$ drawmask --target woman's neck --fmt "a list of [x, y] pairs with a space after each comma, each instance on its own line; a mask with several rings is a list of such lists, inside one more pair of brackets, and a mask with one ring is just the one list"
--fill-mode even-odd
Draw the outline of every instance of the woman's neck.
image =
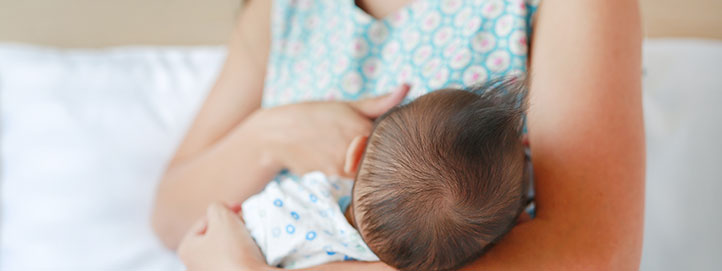
[[358, 7], [369, 15], [377, 19], [381, 19], [398, 10], [402, 8], [414, 0], [354, 0], [356, 5]]

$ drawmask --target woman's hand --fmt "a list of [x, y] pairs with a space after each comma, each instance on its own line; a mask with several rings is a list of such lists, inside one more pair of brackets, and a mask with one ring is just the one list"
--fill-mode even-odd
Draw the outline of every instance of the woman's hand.
[[266, 264], [265, 259], [249, 233], [240, 217], [240, 207], [236, 206], [229, 208], [220, 203], [214, 203], [209, 206], [205, 217], [197, 222], [189, 231], [183, 239], [178, 249], [178, 255], [189, 270], [267, 270], [274, 269]]
[[360, 135], [368, 135], [371, 131], [373, 120], [401, 102], [409, 90], [409, 85], [402, 85], [389, 94], [383, 96], [352, 102], [310, 102], [295, 104], [260, 110], [249, 117], [244, 128], [260, 136], [259, 141], [265, 142], [264, 147], [273, 161], [295, 173], [301, 174], [316, 170], [320, 170], [329, 175], [352, 177], [350, 173], [344, 173], [343, 167], [346, 150], [352, 139]]
[[[205, 138], [213, 141], [203, 140], [202, 144], [211, 144], [200, 150], [196, 149], [199, 145], [186, 138], [189, 147], [185, 149], [186, 156], [172, 163], [159, 186], [153, 218], [153, 227], [165, 245], [173, 249], [177, 248], [181, 238], [196, 219], [202, 215], [209, 204], [216, 201], [229, 202], [241, 202], [260, 191], [281, 169], [286, 168], [296, 173], [304, 173], [314, 170], [321, 170], [330, 175], [353, 176], [342, 173], [346, 149], [354, 137], [369, 134], [374, 119], [402, 101], [410, 88], [404, 84], [389, 95], [353, 102], [313, 102], [258, 110], [243, 120], [240, 124], [230, 127], [213, 123], [216, 118], [224, 118], [223, 112], [203, 115], [192, 130], [200, 134], [191, 137]], [[223, 97], [217, 98], [214, 103], [208, 103], [204, 108], [211, 110]], [[213, 129], [217, 132], [205, 134], [201, 133]]]

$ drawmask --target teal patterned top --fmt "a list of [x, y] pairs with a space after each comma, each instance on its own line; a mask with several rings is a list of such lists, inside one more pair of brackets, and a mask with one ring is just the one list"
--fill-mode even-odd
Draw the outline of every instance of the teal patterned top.
[[409, 100], [439, 88], [468, 86], [494, 77], [526, 73], [531, 20], [539, 0], [478, 0], [474, 1], [452, 0], [416, 0], [380, 20], [375, 19], [356, 6], [354, 0], [276, 0], [273, 5], [271, 22], [272, 40], [262, 104], [267, 107], [312, 100], [354, 100], [389, 92], [396, 86], [406, 82], [412, 84]]

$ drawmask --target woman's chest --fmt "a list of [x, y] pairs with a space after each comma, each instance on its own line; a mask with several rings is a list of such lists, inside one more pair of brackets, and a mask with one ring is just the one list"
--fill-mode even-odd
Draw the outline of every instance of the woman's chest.
[[411, 99], [436, 89], [455, 86], [466, 86], [494, 77], [524, 72], [526, 68], [529, 24], [529, 4], [522, 0], [500, 1], [414, 1], [381, 20], [377, 20], [349, 1], [300, 1], [277, 2], [274, 10], [272, 28], [272, 46], [264, 93], [264, 107], [311, 100], [353, 100], [390, 91], [393, 87], [403, 83], [412, 84]]

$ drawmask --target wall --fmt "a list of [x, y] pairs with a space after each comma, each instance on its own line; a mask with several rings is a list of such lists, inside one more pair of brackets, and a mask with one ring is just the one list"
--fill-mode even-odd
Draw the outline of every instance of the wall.
[[35, 43], [65, 47], [94, 47], [135, 44], [171, 45], [224, 44], [233, 26], [235, 16], [241, 0], [0, 0], [0, 41], [9, 41]]
[[[34, 43], [66, 47], [95, 47], [115, 45], [142, 44], [149, 45], [178, 45], [221, 44], [226, 41], [241, 0], [0, 0], [0, 41], [8, 41]], [[647, 37], [701, 37], [722, 39], [722, 0], [641, 0]]]
[[722, 39], [722, 0], [641, 0], [642, 11], [645, 27], [645, 32], [648, 37], [694, 37]]

